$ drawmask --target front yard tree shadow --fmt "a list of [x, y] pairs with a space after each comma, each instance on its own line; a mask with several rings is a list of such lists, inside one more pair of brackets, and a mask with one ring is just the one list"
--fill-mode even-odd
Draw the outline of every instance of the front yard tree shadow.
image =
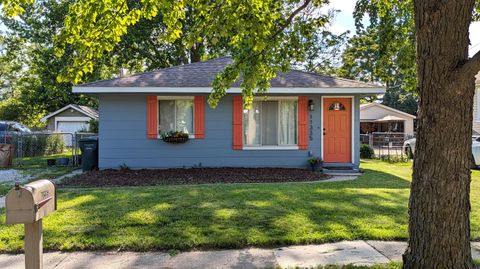
[[[44, 240], [46, 250], [116, 249], [141, 251], [174, 249], [179, 250], [221, 248], [239, 248], [249, 246], [275, 246], [295, 244], [320, 243], [342, 240], [369, 239], [391, 240], [407, 238], [407, 213], [409, 189], [409, 181], [402, 176], [376, 170], [365, 169], [365, 174], [354, 181], [315, 183], [231, 184], [217, 184], [207, 185], [66, 189], [59, 192], [59, 210], [44, 221]], [[0, 251], [17, 251], [22, 249], [22, 226], [4, 226], [4, 210], [0, 217]]]

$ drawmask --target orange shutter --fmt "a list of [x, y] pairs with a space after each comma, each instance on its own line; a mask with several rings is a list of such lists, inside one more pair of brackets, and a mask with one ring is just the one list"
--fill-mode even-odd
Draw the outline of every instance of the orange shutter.
[[158, 103], [157, 100], [157, 96], [148, 96], [147, 99], [147, 135], [148, 139], [156, 139], [158, 138], [157, 117], [157, 107]]
[[205, 135], [204, 130], [204, 113], [205, 115], [204, 106], [204, 96], [195, 96], [194, 99], [194, 122], [195, 120], [194, 127], [194, 131], [195, 139], [203, 139]]
[[236, 150], [242, 150], [243, 146], [242, 131], [243, 106], [243, 103], [242, 96], [234, 96], [233, 99], [233, 149]]
[[306, 96], [299, 96], [298, 99], [298, 146], [300, 150], [306, 150], [308, 147], [308, 97]]

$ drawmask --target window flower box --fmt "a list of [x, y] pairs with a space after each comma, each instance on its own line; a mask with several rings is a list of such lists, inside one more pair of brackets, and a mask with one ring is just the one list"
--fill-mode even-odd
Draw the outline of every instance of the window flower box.
[[164, 142], [177, 144], [186, 142], [189, 140], [189, 136], [188, 133], [183, 132], [179, 131], [174, 131], [176, 132], [171, 131], [171, 132], [162, 133], [161, 138]]

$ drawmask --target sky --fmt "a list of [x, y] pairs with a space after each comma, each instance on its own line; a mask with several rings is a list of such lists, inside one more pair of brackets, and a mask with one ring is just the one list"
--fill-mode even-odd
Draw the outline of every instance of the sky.
[[[334, 9], [340, 11], [336, 16], [334, 21], [331, 23], [330, 30], [334, 33], [339, 34], [349, 30], [352, 34], [355, 33], [355, 28], [353, 16], [353, 11], [357, 0], [344, 0], [340, 1], [331, 1], [331, 3], [322, 9], [327, 10]], [[480, 51], [480, 22], [473, 22], [470, 27], [470, 38], [471, 44], [469, 52], [471, 57], [475, 52]]]

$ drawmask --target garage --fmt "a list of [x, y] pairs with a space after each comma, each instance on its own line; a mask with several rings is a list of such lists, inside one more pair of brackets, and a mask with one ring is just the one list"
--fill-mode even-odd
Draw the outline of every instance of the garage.
[[46, 129], [51, 132], [64, 133], [69, 133], [64, 135], [64, 141], [66, 146], [72, 146], [72, 139], [75, 133], [80, 132], [86, 132], [89, 128], [89, 122], [92, 120], [98, 120], [98, 111], [90, 107], [78, 105], [71, 104], [53, 112], [41, 119], [44, 122], [46, 122]]
[[377, 133], [400, 133], [409, 136], [413, 136], [415, 132], [414, 129], [414, 123], [416, 116], [404, 112], [378, 103], [369, 103], [360, 105], [360, 134]]
[[56, 132], [66, 133], [70, 133], [64, 135], [64, 142], [66, 146], [72, 146], [72, 138], [75, 133], [88, 130], [89, 126], [88, 120], [89, 122], [90, 118], [85, 118], [82, 120], [74, 119], [70, 120], [69, 118], [65, 119], [60, 119], [57, 121], [57, 125]]

